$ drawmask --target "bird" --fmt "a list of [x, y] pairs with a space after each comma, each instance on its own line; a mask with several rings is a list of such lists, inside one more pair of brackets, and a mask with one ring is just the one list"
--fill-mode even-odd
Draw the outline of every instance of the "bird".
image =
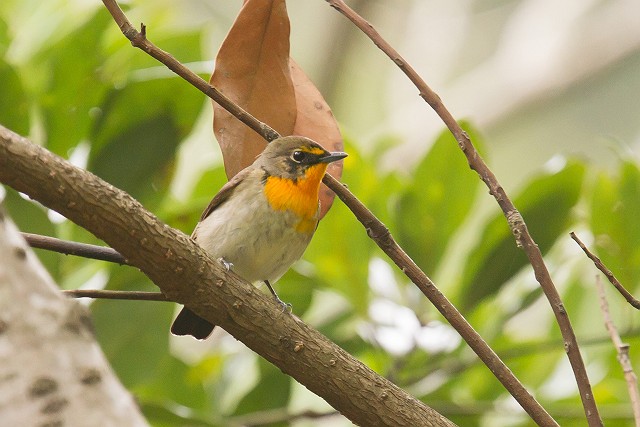
[[[278, 280], [303, 255], [318, 225], [320, 208], [319, 195], [320, 185], [329, 164], [347, 157], [345, 152], [329, 152], [313, 140], [300, 136], [287, 136], [272, 140], [254, 162], [230, 179], [213, 198], [203, 213], [191, 236], [213, 258], [219, 260], [228, 268], [247, 281], [253, 283], [264, 282], [279, 304], [286, 306], [278, 297], [271, 284]], [[171, 331], [174, 335], [190, 335], [199, 340], [206, 339], [216, 326], [184, 306], [172, 324]]]

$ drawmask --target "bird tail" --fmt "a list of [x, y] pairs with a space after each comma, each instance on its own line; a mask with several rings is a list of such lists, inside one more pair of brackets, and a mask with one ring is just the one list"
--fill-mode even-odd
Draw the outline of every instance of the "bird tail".
[[215, 326], [208, 321], [202, 318], [184, 306], [183, 308], [172, 324], [171, 331], [174, 335], [178, 335], [182, 336], [186, 335], [190, 335], [199, 340], [204, 340], [211, 334]]

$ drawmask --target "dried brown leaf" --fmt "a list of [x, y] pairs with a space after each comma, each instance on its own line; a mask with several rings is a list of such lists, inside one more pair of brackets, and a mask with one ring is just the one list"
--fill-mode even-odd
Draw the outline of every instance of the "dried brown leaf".
[[[210, 81], [227, 96], [254, 116], [272, 127], [282, 135], [301, 135], [313, 139], [330, 151], [343, 151], [342, 138], [336, 121], [328, 105], [318, 90], [298, 65], [289, 56], [289, 23], [285, 0], [245, 0], [237, 18], [222, 45], [218, 54], [214, 71]], [[264, 140], [221, 107], [214, 103], [214, 132], [221, 148], [227, 175], [229, 179], [251, 163], [266, 145]], [[322, 184], [320, 197], [322, 218], [329, 209], [334, 199], [334, 193]], [[338, 180], [342, 173], [342, 161], [329, 164], [328, 172]]]
[[[268, 124], [282, 135], [292, 135], [296, 116], [296, 101], [292, 82], [289, 71], [289, 35], [290, 29], [285, 0], [246, 0], [217, 55], [215, 69], [210, 82], [236, 103], [260, 120]], [[267, 144], [263, 139], [218, 105], [214, 103], [214, 132], [222, 151], [227, 176], [230, 178], [252, 162]]]

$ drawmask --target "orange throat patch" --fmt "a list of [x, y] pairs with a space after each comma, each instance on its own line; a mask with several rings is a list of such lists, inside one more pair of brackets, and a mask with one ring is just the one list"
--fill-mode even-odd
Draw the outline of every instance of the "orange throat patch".
[[297, 231], [303, 233], [311, 233], [315, 230], [317, 221], [316, 216], [318, 209], [318, 196], [320, 184], [327, 167], [326, 163], [322, 163], [311, 166], [307, 169], [304, 176], [300, 178], [295, 182], [287, 178], [269, 176], [266, 181], [264, 191], [267, 199], [272, 209], [277, 210], [284, 211], [288, 210], [296, 214], [300, 221], [296, 226]]

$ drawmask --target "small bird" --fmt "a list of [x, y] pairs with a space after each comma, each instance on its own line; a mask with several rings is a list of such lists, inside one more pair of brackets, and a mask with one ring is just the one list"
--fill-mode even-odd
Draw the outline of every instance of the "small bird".
[[[213, 257], [220, 260], [224, 265], [249, 282], [263, 281], [279, 303], [284, 305], [270, 285], [280, 278], [303, 253], [308, 245], [317, 227], [319, 219], [319, 188], [329, 163], [343, 159], [347, 154], [343, 152], [329, 152], [310, 139], [299, 136], [289, 136], [273, 140], [250, 166], [246, 167], [221, 188], [204, 211], [191, 237]], [[171, 327], [171, 332], [176, 335], [191, 335], [197, 339], [206, 339], [216, 327], [184, 306]]]

